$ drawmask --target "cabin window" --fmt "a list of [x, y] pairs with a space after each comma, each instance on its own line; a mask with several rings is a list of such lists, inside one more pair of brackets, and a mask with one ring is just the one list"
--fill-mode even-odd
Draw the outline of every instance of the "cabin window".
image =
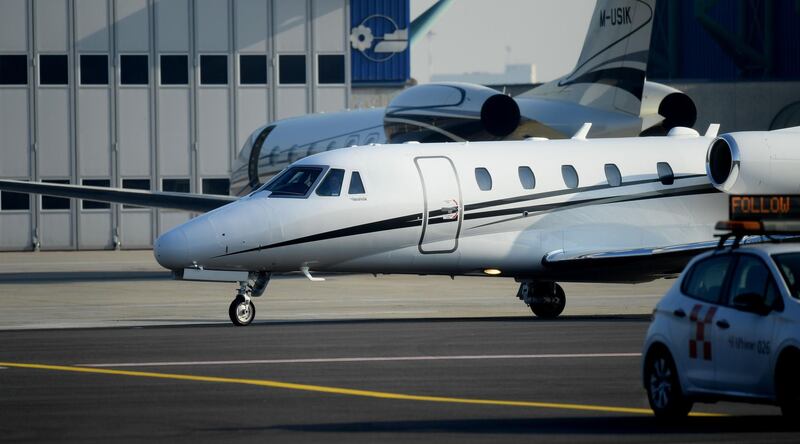
[[483, 191], [488, 191], [492, 189], [492, 180], [491, 176], [489, 172], [486, 168], [479, 167], [475, 169], [475, 175], [476, 181], [479, 187]]
[[[67, 198], [57, 197], [42, 195], [41, 198], [41, 205], [43, 210], [67, 210], [71, 208], [71, 199]], [[69, 184], [69, 180], [43, 180], [44, 183], [61, 184]]]
[[264, 189], [272, 192], [270, 197], [302, 197], [306, 196], [311, 188], [316, 182], [322, 171], [322, 167], [293, 167], [285, 171], [267, 184]]
[[149, 76], [148, 55], [120, 55], [120, 83], [123, 85], [147, 85], [149, 82]]
[[320, 196], [338, 196], [340, 195], [344, 177], [344, 170], [340, 169], [331, 169], [325, 177], [317, 189], [316, 194]]
[[188, 85], [188, 55], [160, 55], [160, 80], [162, 85]]
[[664, 162], [657, 162], [657, 171], [659, 179], [663, 185], [672, 185], [674, 182], [674, 175], [673, 171], [671, 167], [668, 163]]
[[348, 191], [348, 194], [365, 194], [365, 189], [362, 181], [359, 172], [355, 171], [352, 172]]
[[26, 85], [28, 73], [27, 71], [28, 63], [28, 56], [23, 54], [24, 55], [0, 55], [0, 85]]
[[565, 185], [569, 188], [577, 188], [579, 184], [579, 178], [574, 166], [570, 165], [562, 165], [561, 169], [562, 175]]
[[[110, 204], [106, 202], [93, 201], [89, 200], [81, 200], [81, 208], [85, 210], [88, 209], [110, 209]], [[84, 186], [101, 187], [110, 187], [110, 179], [85, 179], [81, 181]]]
[[612, 187], [616, 187], [621, 185], [622, 181], [622, 177], [619, 168], [614, 164], [606, 164], [604, 168], [608, 184]]
[[68, 70], [68, 56], [59, 54], [43, 54], [39, 56], [39, 81], [41, 85], [67, 85], [69, 77]]
[[521, 166], [517, 168], [520, 182], [523, 188], [527, 190], [534, 189], [535, 187], [535, 178], [534, 174], [530, 168], [526, 166]]
[[30, 195], [25, 193], [19, 193], [7, 191], [0, 191], [0, 210], [30, 210]]
[[80, 55], [80, 81], [81, 85], [108, 85], [108, 56], [104, 54], [102, 55]]

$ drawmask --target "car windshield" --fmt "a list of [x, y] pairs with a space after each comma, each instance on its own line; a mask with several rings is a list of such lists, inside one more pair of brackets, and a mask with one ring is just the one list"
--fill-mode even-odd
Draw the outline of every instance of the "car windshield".
[[267, 190], [272, 192], [270, 196], [305, 196], [316, 181], [322, 171], [322, 167], [293, 167], [286, 170], [273, 180], [267, 183], [262, 189]]
[[779, 269], [786, 283], [792, 297], [796, 299], [800, 299], [800, 253], [785, 253], [783, 254], [774, 255], [773, 258]]

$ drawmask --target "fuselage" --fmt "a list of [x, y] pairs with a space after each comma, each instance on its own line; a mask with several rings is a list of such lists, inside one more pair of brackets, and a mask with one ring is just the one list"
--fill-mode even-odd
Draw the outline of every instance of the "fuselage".
[[[305, 267], [318, 271], [468, 275], [481, 274], [488, 269], [500, 271], [500, 276], [544, 278], [547, 272], [541, 261], [545, 255], [557, 251], [577, 253], [675, 245], [713, 240], [713, 224], [726, 216], [726, 198], [712, 187], [705, 173], [705, 156], [711, 137], [669, 137], [581, 140], [534, 140], [506, 142], [381, 145], [355, 147], [320, 153], [295, 162], [290, 168], [318, 169], [305, 195], [283, 195], [266, 190], [257, 191], [233, 203], [196, 218], [162, 236], [156, 244], [156, 258], [167, 268], [201, 267], [206, 269], [290, 272]], [[342, 179], [339, 195], [318, 195], [320, 183], [337, 169]], [[364, 193], [350, 194], [354, 171], [360, 175]], [[560, 276], [559, 280], [582, 280], [578, 276]]]

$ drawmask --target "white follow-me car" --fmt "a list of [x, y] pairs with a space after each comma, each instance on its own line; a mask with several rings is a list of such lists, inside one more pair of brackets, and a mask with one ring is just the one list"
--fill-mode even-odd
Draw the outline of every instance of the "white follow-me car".
[[656, 306], [643, 349], [643, 381], [651, 408], [659, 417], [680, 417], [688, 414], [694, 402], [715, 402], [721, 400], [735, 400], [779, 405], [786, 416], [800, 417], [800, 243], [780, 243], [718, 249], [698, 256], [690, 262], [672, 287]]

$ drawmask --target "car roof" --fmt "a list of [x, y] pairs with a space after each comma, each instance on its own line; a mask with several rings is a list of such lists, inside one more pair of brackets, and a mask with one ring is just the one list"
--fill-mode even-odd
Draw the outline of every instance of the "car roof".
[[724, 250], [714, 250], [706, 253], [700, 256], [705, 257], [717, 254], [722, 251], [727, 252], [733, 252], [740, 251], [753, 253], [770, 255], [794, 252], [800, 252], [800, 242], [794, 241], [786, 241], [782, 242], [772, 242], [744, 245], [742, 245], [734, 250], [727, 246]]

